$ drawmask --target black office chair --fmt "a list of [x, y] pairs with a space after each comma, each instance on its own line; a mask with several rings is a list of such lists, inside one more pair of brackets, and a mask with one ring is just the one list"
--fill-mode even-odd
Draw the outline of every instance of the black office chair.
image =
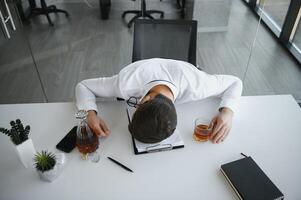
[[133, 47], [132, 62], [144, 59], [155, 58], [157, 57], [162, 58], [181, 60], [188, 62], [196, 66], [196, 56], [197, 34], [197, 21], [191, 20], [156, 20], [136, 19], [134, 26], [134, 42]]
[[164, 13], [163, 11], [155, 10], [146, 10], [146, 5], [145, 0], [141, 0], [141, 10], [132, 10], [124, 11], [122, 15], [122, 18], [126, 18], [124, 17], [128, 14], [135, 14], [135, 16], [128, 22], [128, 26], [129, 28], [131, 27], [133, 22], [137, 19], [141, 17], [144, 18], [154, 19], [152, 15], [151, 17], [151, 14], [160, 14], [161, 19], [162, 18], [164, 17]]
[[46, 15], [48, 22], [50, 26], [54, 26], [53, 25], [52, 21], [49, 15], [49, 13], [63, 13], [67, 16], [65, 17], [69, 17], [69, 13], [67, 11], [60, 9], [56, 9], [58, 8], [54, 5], [49, 5], [48, 7], [45, 1], [46, 0], [40, 0], [41, 7], [39, 9], [36, 5], [35, 0], [30, 0], [29, 3], [30, 3], [31, 11], [30, 16], [39, 15]]

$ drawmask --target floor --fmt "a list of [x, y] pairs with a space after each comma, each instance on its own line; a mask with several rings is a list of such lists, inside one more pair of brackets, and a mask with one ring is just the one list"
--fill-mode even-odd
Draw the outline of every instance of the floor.
[[[84, 79], [102, 76], [110, 76], [119, 72], [123, 67], [131, 62], [131, 56], [133, 40], [133, 29], [128, 29], [120, 17], [123, 11], [128, 9], [139, 8], [141, 1], [131, 2], [133, 1], [112, 0], [112, 7], [109, 20], [100, 20], [100, 14], [97, 0], [81, 1], [72, 1], [52, 0], [58, 7], [68, 10], [71, 18], [67, 19], [64, 15], [52, 15], [55, 27], [49, 27], [45, 18], [41, 16], [33, 18], [28, 26], [18, 23], [18, 30], [13, 33], [14, 40], [6, 40], [0, 34], [0, 46], [4, 53], [0, 53], [0, 103], [58, 102], [74, 100], [74, 88], [77, 82]], [[230, 74], [240, 77], [244, 83], [244, 95], [287, 94], [293, 94], [296, 99], [301, 100], [301, 67], [276, 41], [272, 35], [264, 26], [260, 26], [255, 45], [251, 54], [251, 47], [256, 34], [257, 19], [241, 0], [232, 0], [230, 9], [227, 31], [219, 32], [198, 32], [197, 61], [199, 66], [209, 73]], [[149, 8], [165, 10], [165, 19], [179, 19], [179, 13], [175, 1], [171, 0], [156, 1], [150, 0], [147, 4]], [[198, 12], [198, 0], [193, 3], [188, 0], [188, 8], [194, 7], [194, 12]]]

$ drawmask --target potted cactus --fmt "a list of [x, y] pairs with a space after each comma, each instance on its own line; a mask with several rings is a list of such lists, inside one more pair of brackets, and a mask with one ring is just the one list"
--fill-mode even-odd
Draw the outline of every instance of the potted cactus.
[[25, 129], [20, 119], [15, 120], [17, 121], [12, 121], [10, 122], [11, 128], [12, 129], [0, 128], [0, 132], [10, 137], [10, 138], [14, 145], [15, 143], [16, 151], [23, 165], [27, 168], [27, 167], [32, 165], [32, 158], [35, 153], [36, 153], [32, 140], [28, 137], [30, 130], [30, 126], [26, 126]]
[[56, 159], [55, 155], [50, 152], [44, 151], [40, 151], [42, 152], [38, 152], [34, 157], [35, 167], [37, 170], [39, 174], [41, 179], [47, 181], [52, 181], [56, 178], [57, 174], [57, 169], [55, 168], [56, 164]]
[[45, 181], [51, 182], [57, 178], [62, 170], [63, 165], [65, 161], [65, 155], [62, 153], [56, 154], [56, 155], [46, 150], [39, 152], [37, 152], [34, 157], [35, 167], [37, 170], [41, 179]]
[[62, 154], [56, 155], [48, 151], [44, 150], [41, 150], [43, 151], [37, 153], [34, 157], [35, 167], [37, 170], [41, 179], [45, 181], [51, 182], [57, 178], [60, 173], [62, 164], [64, 163], [64, 154]]

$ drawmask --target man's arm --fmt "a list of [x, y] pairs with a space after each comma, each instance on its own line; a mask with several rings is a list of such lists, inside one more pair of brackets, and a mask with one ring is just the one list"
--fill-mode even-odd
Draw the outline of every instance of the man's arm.
[[230, 109], [225, 107], [221, 109], [220, 108], [220, 113], [213, 118], [211, 123], [213, 124], [213, 128], [210, 139], [214, 143], [219, 143], [224, 141], [228, 135], [232, 127], [233, 111]]
[[232, 127], [232, 121], [234, 113], [237, 112], [239, 101], [242, 91], [242, 81], [238, 78], [233, 76], [225, 75], [215, 75], [214, 79], [216, 82], [215, 91], [212, 90], [213, 95], [219, 96], [222, 99], [219, 108], [219, 114], [212, 119], [212, 122], [214, 126], [211, 136], [212, 143], [219, 143], [224, 141], [228, 135]]
[[234, 113], [237, 112], [238, 108], [239, 101], [242, 93], [242, 81], [237, 77], [229, 75], [209, 75], [208, 74], [207, 79], [205, 82], [206, 86], [205, 93], [207, 97], [212, 96], [216, 96], [221, 98], [221, 102], [219, 106], [219, 111], [221, 111], [221, 109], [225, 107], [231, 109]]
[[81, 110], [93, 110], [97, 112], [98, 112], [98, 110], [96, 104], [96, 97], [102, 97], [106, 98], [115, 97], [120, 97], [120, 92], [118, 80], [118, 75], [114, 75], [116, 76], [108, 77], [91, 79], [87, 79], [80, 82], [76, 85], [75, 93], [76, 99], [76, 104], [78, 109]]
[[118, 75], [114, 75], [116, 76], [106, 78], [102, 78], [90, 79], [84, 80], [77, 84], [75, 91], [76, 95], [76, 105], [79, 110], [88, 110], [88, 116], [87, 118], [89, 127], [91, 128], [93, 132], [100, 136], [106, 136], [109, 134], [109, 130], [106, 124], [103, 119], [97, 116], [98, 111], [96, 103], [96, 97], [116, 97], [120, 96], [119, 88], [118, 83]]
[[87, 118], [88, 124], [89, 126], [94, 133], [99, 136], [107, 136], [111, 133], [110, 132], [105, 122], [101, 117], [97, 116], [97, 114], [94, 110], [90, 110], [89, 109]]
[[233, 116], [237, 111], [240, 98], [242, 91], [242, 81], [238, 78], [234, 76], [228, 75], [210, 75], [204, 72], [199, 71], [196, 75], [196, 80], [192, 79], [191, 86], [193, 86], [192, 90], [195, 97], [201, 99], [214, 96], [221, 98], [220, 104], [218, 108], [219, 114], [212, 119], [213, 131], [211, 135], [211, 139], [213, 143], [219, 143], [223, 141], [227, 136], [232, 126], [232, 120]]

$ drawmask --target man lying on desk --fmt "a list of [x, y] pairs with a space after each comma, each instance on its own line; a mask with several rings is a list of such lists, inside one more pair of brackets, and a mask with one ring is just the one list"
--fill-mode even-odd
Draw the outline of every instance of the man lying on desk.
[[199, 100], [213, 96], [217, 96], [221, 98], [218, 115], [212, 119], [213, 127], [211, 138], [212, 143], [219, 143], [224, 141], [228, 134], [231, 128], [233, 115], [236, 111], [238, 102], [242, 92], [242, 83], [240, 79], [236, 77], [228, 75], [210, 75], [198, 69], [190, 63], [182, 61], [167, 59], [154, 58], [152, 59], [142, 60], [131, 64], [122, 69], [118, 75], [108, 77], [84, 80], [77, 84], [76, 89], [76, 101], [78, 109], [88, 110], [88, 124], [92, 131], [99, 136], [108, 136], [110, 132], [104, 120], [97, 116], [98, 111], [95, 101], [95, 97], [117, 97], [125, 99], [130, 99], [137, 98], [137, 108], [132, 118], [132, 122], [129, 126], [129, 129], [134, 138], [145, 143], [154, 143], [162, 141], [171, 135], [175, 130], [177, 123], [177, 116], [174, 104], [182, 103]]

